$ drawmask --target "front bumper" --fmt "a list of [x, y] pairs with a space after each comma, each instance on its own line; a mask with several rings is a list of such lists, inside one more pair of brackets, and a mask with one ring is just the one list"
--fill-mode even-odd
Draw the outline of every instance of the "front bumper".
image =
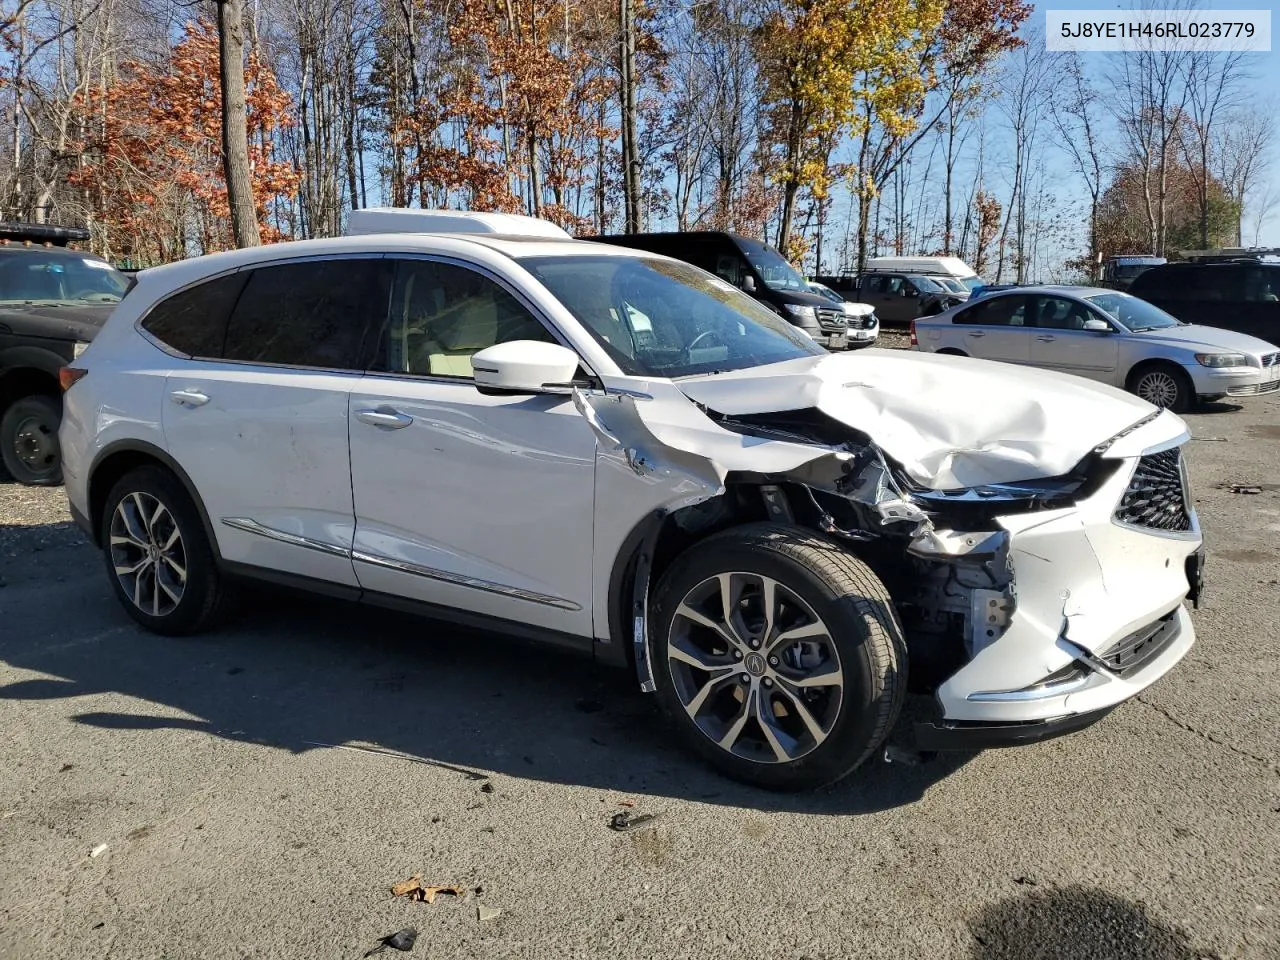
[[1114, 707], [1106, 707], [1088, 713], [1076, 714], [1049, 720], [1006, 723], [916, 723], [914, 730], [915, 747], [920, 751], [973, 751], [994, 748], [1018, 746], [1053, 739], [1086, 728], [1109, 714]]
[[1208, 368], [1199, 364], [1188, 364], [1184, 366], [1190, 376], [1197, 396], [1222, 396], [1241, 397], [1268, 394], [1280, 391], [1280, 365], [1261, 368], [1251, 367]]
[[[1118, 469], [1093, 495], [1070, 508], [1002, 517], [998, 522], [1008, 534], [1008, 563], [1012, 576], [1013, 609], [1003, 630], [980, 630], [970, 659], [937, 689], [943, 731], [921, 731], [927, 737], [973, 742], [988, 737], [1018, 743], [1067, 733], [1079, 717], [1098, 717], [1153, 684], [1178, 663], [1195, 642], [1194, 628], [1183, 601], [1198, 602], [1203, 579], [1203, 546], [1188, 487], [1183, 494], [1189, 514], [1189, 530], [1167, 530], [1139, 527], [1117, 519], [1117, 508], [1137, 470], [1138, 456], [1126, 456]], [[1125, 659], [1132, 644], [1143, 643], [1141, 660]], [[1158, 629], [1158, 643], [1145, 641]]]

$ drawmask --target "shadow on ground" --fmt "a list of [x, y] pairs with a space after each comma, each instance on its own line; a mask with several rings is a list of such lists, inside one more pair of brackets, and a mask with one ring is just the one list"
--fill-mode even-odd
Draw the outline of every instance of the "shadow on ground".
[[[0, 686], [0, 701], [72, 699], [113, 692], [187, 714], [182, 718], [148, 712], [141, 703], [135, 712], [79, 712], [69, 703], [72, 720], [99, 728], [121, 730], [196, 730], [209, 735], [297, 752], [355, 744], [393, 753], [384, 763], [427, 763], [467, 778], [481, 771], [643, 795], [677, 797], [758, 809], [821, 814], [871, 812], [911, 804], [970, 757], [957, 753], [916, 765], [871, 760], [844, 784], [803, 795], [772, 794], [727, 781], [684, 753], [659, 715], [653, 698], [639, 694], [630, 674], [598, 667], [585, 658], [385, 611], [259, 587], [243, 593], [242, 610], [226, 627], [196, 638], [171, 639], [144, 633], [129, 620], [110, 592], [98, 554], [80, 536], [49, 527], [0, 528], [12, 549], [51, 540], [53, 546], [3, 561], [10, 584], [0, 592], [0, 656], [8, 665], [48, 675]], [[921, 698], [909, 706], [919, 713], [928, 702]]]
[[1050, 890], [1036, 890], [987, 907], [969, 924], [974, 939], [973, 960], [1219, 960], [1215, 952], [1194, 948], [1184, 932], [1150, 917], [1141, 903], [1134, 903], [1098, 890], [1076, 885]]

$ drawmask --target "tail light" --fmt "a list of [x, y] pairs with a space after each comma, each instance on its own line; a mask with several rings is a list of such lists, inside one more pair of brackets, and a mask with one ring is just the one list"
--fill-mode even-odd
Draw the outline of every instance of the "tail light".
[[913, 318], [910, 323], [909, 333], [910, 335], [910, 345], [914, 347], [919, 345], [916, 328], [916, 322]]
[[65, 392], [88, 373], [88, 369], [66, 366], [59, 369], [59, 381], [62, 391]]

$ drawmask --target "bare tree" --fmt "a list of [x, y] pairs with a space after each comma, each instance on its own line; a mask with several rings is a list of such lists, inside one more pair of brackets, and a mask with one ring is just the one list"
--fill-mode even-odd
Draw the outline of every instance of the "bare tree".
[[217, 0], [220, 47], [220, 82], [222, 97], [222, 136], [223, 160], [233, 235], [237, 248], [259, 246], [260, 240], [248, 155], [247, 112], [244, 67], [244, 12], [242, 0]]
[[996, 282], [1000, 281], [1003, 273], [1011, 228], [1013, 232], [1015, 276], [1018, 283], [1026, 282], [1028, 263], [1028, 212], [1029, 176], [1044, 153], [1039, 134], [1042, 121], [1049, 112], [1051, 67], [1042, 38], [1033, 35], [1025, 45], [1013, 53], [1004, 80], [1002, 94], [998, 102], [1008, 122], [1014, 154], [1011, 189], [1005, 217], [999, 238]]
[[[1246, 202], [1265, 177], [1270, 167], [1271, 152], [1276, 140], [1275, 102], [1260, 104], [1228, 114], [1214, 129], [1212, 154], [1216, 177], [1230, 194], [1237, 211], [1236, 245], [1241, 245]], [[1255, 224], [1260, 228], [1265, 216], [1254, 206]], [[1270, 198], [1272, 205], [1276, 199], [1268, 189], [1260, 200]]]
[[1060, 144], [1084, 184], [1090, 200], [1089, 227], [1089, 277], [1097, 281], [1099, 264], [1098, 214], [1106, 159], [1103, 154], [1101, 134], [1104, 127], [1106, 111], [1100, 94], [1085, 74], [1078, 54], [1071, 53], [1055, 58], [1065, 82], [1055, 87], [1052, 115]]
[[1241, 52], [1219, 53], [1199, 50], [1188, 52], [1185, 64], [1186, 120], [1180, 127], [1180, 146], [1194, 185], [1198, 215], [1201, 248], [1207, 248], [1210, 242], [1209, 234], [1211, 184], [1211, 161], [1216, 129], [1226, 113], [1239, 104], [1245, 54]]

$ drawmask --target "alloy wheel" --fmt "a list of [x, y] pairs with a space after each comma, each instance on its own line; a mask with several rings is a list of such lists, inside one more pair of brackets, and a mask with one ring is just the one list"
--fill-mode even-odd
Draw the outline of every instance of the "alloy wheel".
[[153, 495], [134, 491], [120, 500], [112, 516], [109, 545], [112, 567], [124, 593], [141, 612], [157, 618], [171, 614], [181, 601], [187, 580], [187, 561], [185, 548], [179, 528], [170, 510]]
[[1176, 402], [1179, 391], [1179, 385], [1173, 376], [1165, 371], [1155, 370], [1143, 375], [1138, 382], [1135, 391], [1139, 397], [1154, 405], [1164, 408], [1170, 407]]
[[843, 695], [843, 671], [835, 643], [823, 621], [803, 599], [780, 582], [759, 574], [732, 571], [704, 580], [688, 592], [673, 616], [667, 643], [668, 666], [680, 704], [698, 729], [727, 753], [760, 763], [787, 763], [805, 756], [826, 741], [839, 717]]

